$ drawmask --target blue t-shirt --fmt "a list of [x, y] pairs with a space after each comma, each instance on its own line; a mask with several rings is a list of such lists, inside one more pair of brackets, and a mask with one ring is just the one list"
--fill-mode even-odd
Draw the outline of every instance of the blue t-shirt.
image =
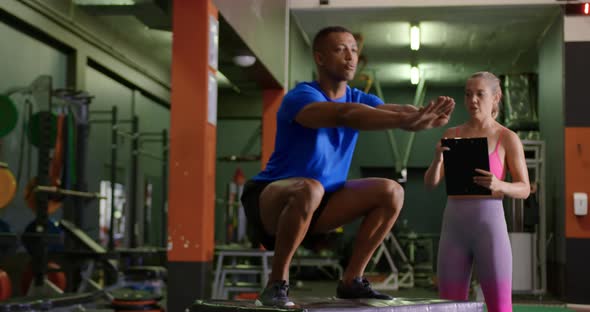
[[332, 99], [328, 98], [320, 88], [318, 82], [302, 82], [286, 94], [277, 114], [277, 130], [275, 144], [275, 149], [265, 169], [252, 179], [256, 181], [272, 181], [295, 177], [303, 177], [316, 179], [323, 185], [326, 192], [331, 192], [340, 188], [346, 181], [358, 135], [358, 130], [346, 127], [313, 129], [304, 127], [295, 121], [295, 117], [302, 108], [311, 103], [319, 102], [360, 103], [375, 107], [384, 103], [378, 97], [347, 86], [346, 94], [342, 98]]

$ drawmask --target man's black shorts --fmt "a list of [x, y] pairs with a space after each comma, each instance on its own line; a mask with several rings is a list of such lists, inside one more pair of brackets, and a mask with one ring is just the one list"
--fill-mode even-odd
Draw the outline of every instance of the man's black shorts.
[[[249, 239], [253, 242], [259, 242], [268, 250], [274, 250], [275, 246], [275, 236], [267, 233], [264, 229], [260, 215], [259, 202], [260, 195], [267, 185], [273, 182], [248, 180], [245, 184], [241, 198], [241, 200], [248, 222], [248, 233]], [[312, 217], [309, 228], [311, 230], [321, 215], [333, 193], [328, 193], [326, 192], [323, 197], [319, 206], [315, 211]], [[306, 235], [303, 245], [307, 245], [312, 244], [313, 240], [322, 235]]]

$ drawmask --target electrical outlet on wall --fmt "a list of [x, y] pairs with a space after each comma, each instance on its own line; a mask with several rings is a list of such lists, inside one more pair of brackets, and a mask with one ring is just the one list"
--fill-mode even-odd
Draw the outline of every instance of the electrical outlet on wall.
[[577, 216], [586, 216], [588, 213], [588, 197], [587, 193], [578, 192], [574, 192], [574, 214]]

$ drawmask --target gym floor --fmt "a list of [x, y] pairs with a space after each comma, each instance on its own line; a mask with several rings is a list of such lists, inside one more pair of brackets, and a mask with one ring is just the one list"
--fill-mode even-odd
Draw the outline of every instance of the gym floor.
[[[585, 309], [581, 308], [577, 309], [568, 308], [565, 303], [549, 295], [545, 296], [523, 295], [513, 295], [513, 312], [530, 312], [534, 311], [545, 312], [576, 311], [590, 311], [590, 309]], [[293, 282], [290, 291], [290, 296], [295, 298], [300, 297], [330, 297], [335, 295], [337, 282], [330, 280], [321, 280], [307, 281]], [[413, 288], [403, 288], [397, 291], [383, 291], [395, 297], [414, 298], [438, 298], [435, 288], [415, 287]]]

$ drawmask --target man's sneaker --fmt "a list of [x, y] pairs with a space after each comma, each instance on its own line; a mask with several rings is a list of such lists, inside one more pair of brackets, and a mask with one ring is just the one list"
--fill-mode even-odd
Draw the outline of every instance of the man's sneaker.
[[280, 281], [275, 281], [270, 283], [260, 294], [258, 298], [254, 303], [258, 306], [272, 306], [285, 307], [294, 306], [294, 303], [289, 300], [288, 295], [289, 290], [289, 286], [285, 280]]
[[338, 282], [337, 291], [337, 297], [344, 299], [372, 299], [391, 300], [394, 298], [385, 294], [380, 293], [372, 289], [369, 282], [364, 278], [356, 277], [358, 278], [353, 279], [351, 283], [345, 285], [342, 280]]

